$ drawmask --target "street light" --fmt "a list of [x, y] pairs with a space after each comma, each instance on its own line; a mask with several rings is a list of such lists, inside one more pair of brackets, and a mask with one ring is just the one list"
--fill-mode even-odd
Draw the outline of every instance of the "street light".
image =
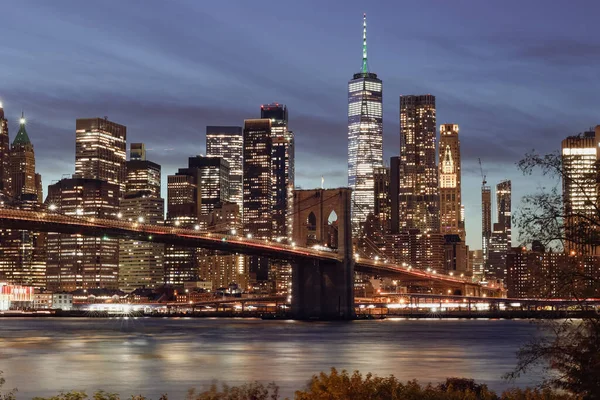
[[200, 226], [199, 225], [195, 225], [194, 228], [196, 230], [200, 230]]
[[137, 220], [138, 220], [139, 223], [143, 223], [144, 222], [144, 218], [143, 216], [139, 216]]
[[231, 235], [237, 235], [237, 231], [234, 227], [234, 229], [231, 229]]
[[245, 236], [249, 239], [253, 238], [252, 237], [252, 234], [250, 233], [249, 233]]
[[57, 208], [58, 207], [54, 204], [50, 204], [48, 208], [51, 211], [55, 211]]

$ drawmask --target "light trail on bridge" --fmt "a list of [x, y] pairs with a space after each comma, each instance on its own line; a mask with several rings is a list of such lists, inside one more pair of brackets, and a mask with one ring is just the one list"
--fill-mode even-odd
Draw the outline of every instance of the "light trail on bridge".
[[[266, 240], [259, 240], [241, 236], [199, 231], [199, 225], [193, 229], [147, 224], [143, 222], [133, 222], [116, 219], [97, 218], [78, 215], [66, 215], [48, 211], [29, 211], [0, 207], [0, 228], [72, 234], [79, 234], [84, 236], [101, 237], [109, 235], [116, 238], [123, 238], [143, 241], [174, 244], [190, 247], [197, 247], [251, 255], [256, 255], [291, 261], [313, 260], [343, 262], [342, 256], [333, 251], [287, 244]], [[464, 286], [481, 289], [502, 294], [501, 288], [490, 288], [474, 283], [467, 278], [442, 274], [435, 271], [424, 271], [405, 265], [392, 264], [384, 261], [369, 259], [354, 255], [355, 270], [359, 272], [378, 274], [396, 274], [415, 280], [421, 280], [459, 287]]]

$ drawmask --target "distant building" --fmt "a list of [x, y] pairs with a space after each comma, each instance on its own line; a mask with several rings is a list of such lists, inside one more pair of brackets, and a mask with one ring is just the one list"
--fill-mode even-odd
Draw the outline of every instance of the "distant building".
[[8, 189], [10, 177], [9, 174], [9, 168], [10, 146], [8, 123], [7, 118], [6, 120], [2, 103], [0, 103], [0, 194], [8, 194]]
[[486, 280], [503, 280], [506, 276], [506, 263], [508, 240], [503, 224], [495, 223], [490, 240], [488, 250], [488, 258], [486, 263], [485, 276]]
[[483, 280], [485, 271], [485, 265], [483, 257], [483, 250], [473, 250], [469, 251], [469, 257], [470, 261], [469, 262], [471, 266], [474, 280], [479, 281]]
[[157, 198], [161, 198], [161, 166], [153, 162], [146, 159], [146, 155], [145, 148], [143, 143], [132, 143], [130, 152], [131, 156], [130, 160], [126, 162], [126, 178], [125, 185], [127, 194], [135, 193], [141, 191], [150, 191], [153, 197]]
[[511, 250], [511, 243], [512, 235], [511, 231], [512, 223], [512, 214], [511, 207], [512, 199], [511, 180], [504, 180], [496, 185], [496, 202], [498, 223], [502, 226], [506, 236], [507, 246], [507, 251]]
[[230, 169], [229, 164], [223, 157], [213, 157], [195, 156], [188, 159], [188, 169], [197, 169], [198, 173], [198, 187], [201, 193], [201, 215], [208, 215], [214, 208], [216, 204], [228, 201], [230, 200]]
[[[47, 281], [48, 289], [52, 291], [70, 291], [78, 289], [106, 288], [116, 289], [118, 285], [119, 240], [108, 236], [102, 237], [94, 237], [55, 233], [48, 233], [47, 242]], [[68, 178], [49, 185], [46, 206], [49, 211], [67, 215], [100, 218], [116, 219], [119, 211], [119, 186], [102, 180], [82, 178]]]
[[222, 157], [229, 165], [230, 170], [229, 181], [230, 183], [229, 196], [230, 201], [237, 203], [242, 211], [243, 207], [243, 142], [242, 127], [234, 126], [206, 126], [206, 152], [208, 157]]
[[386, 233], [389, 233], [391, 229], [391, 208], [392, 210], [390, 194], [390, 168], [384, 167], [376, 167], [374, 170], [374, 197], [375, 201], [374, 206], [374, 215], [380, 222], [382, 230]]
[[243, 136], [244, 155], [243, 164], [244, 175], [243, 194], [243, 216], [244, 232], [257, 238], [266, 239], [272, 238], [273, 232], [273, 178], [271, 161], [272, 153], [271, 119], [249, 119], [245, 121]]
[[[147, 241], [121, 239], [119, 247], [119, 264], [118, 285], [119, 289], [128, 292], [141, 288], [155, 288], [164, 283], [164, 257], [165, 245], [161, 243], [153, 243], [150, 234]], [[120, 204], [120, 216], [121, 220], [155, 225], [164, 223], [164, 199], [156, 197], [152, 191], [139, 191], [126, 194]]]
[[492, 234], [492, 224], [491, 201], [491, 187], [486, 185], [482, 185], [481, 189], [482, 203], [482, 246], [484, 264], [488, 262], [489, 252], [490, 241]]
[[586, 132], [576, 136], [570, 136], [563, 140], [561, 153], [562, 157], [563, 179], [563, 197], [565, 220], [566, 250], [585, 255], [600, 254], [600, 249], [598, 245], [598, 228], [596, 222], [589, 224], [588, 219], [597, 220], [598, 216], [597, 208], [599, 196], [598, 189], [598, 168], [600, 157], [600, 124], [594, 131]]
[[[46, 270], [45, 238], [47, 233], [13, 229], [0, 229], [0, 280], [13, 284], [32, 286], [42, 288], [46, 286], [45, 274]], [[25, 117], [21, 117], [19, 130], [10, 148], [6, 185], [3, 200], [3, 205], [13, 208], [34, 211], [42, 211], [43, 207], [41, 203], [42, 195], [41, 176], [36, 173], [34, 148], [27, 133]]]
[[374, 168], [383, 166], [382, 80], [378, 78], [377, 74], [370, 72], [367, 60], [366, 19], [366, 13], [363, 20], [362, 68], [348, 83], [348, 185], [352, 190], [352, 218], [353, 230], [356, 235], [359, 231], [361, 223], [365, 222], [368, 215], [374, 213]]
[[294, 133], [288, 129], [288, 110], [285, 105], [277, 103], [261, 105], [261, 119], [271, 119], [271, 132], [272, 144], [271, 161], [273, 177], [272, 180], [273, 229], [272, 237], [286, 238], [291, 236], [293, 217], [291, 216], [287, 217], [293, 208], [293, 190], [295, 186], [295, 142]]
[[65, 311], [69, 311], [73, 309], [73, 295], [69, 293], [53, 293], [52, 296], [51, 307], [49, 308], [55, 309], [59, 309]]
[[419, 229], [422, 233], [440, 232], [440, 204], [438, 180], [438, 167], [436, 163], [436, 114], [435, 95], [407, 95], [400, 97], [400, 183], [399, 188], [400, 230]]
[[75, 173], [76, 177], [80, 178], [104, 180], [119, 187], [118, 199], [122, 197], [126, 190], [126, 126], [110, 121], [106, 118], [76, 119], [76, 150]]
[[461, 214], [461, 166], [459, 132], [459, 126], [456, 124], [442, 124], [440, 128], [439, 165], [440, 216], [441, 232], [446, 235], [458, 235], [464, 243], [465, 237], [465, 231]]

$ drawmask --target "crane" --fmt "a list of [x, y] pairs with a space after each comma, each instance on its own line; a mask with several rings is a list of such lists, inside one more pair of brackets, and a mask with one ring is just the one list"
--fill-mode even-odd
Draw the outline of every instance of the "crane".
[[485, 186], [487, 182], [486, 180], [486, 176], [483, 171], [482, 167], [482, 163], [480, 158], [478, 158], [480, 168], [482, 179], [482, 186]]

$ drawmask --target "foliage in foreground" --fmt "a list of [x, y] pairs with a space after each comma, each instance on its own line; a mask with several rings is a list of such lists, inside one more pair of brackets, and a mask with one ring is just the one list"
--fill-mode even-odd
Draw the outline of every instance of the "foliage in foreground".
[[[549, 389], [513, 389], [498, 395], [488, 389], [486, 385], [475, 383], [472, 379], [448, 378], [445, 383], [437, 385], [421, 385], [415, 380], [404, 383], [397, 380], [394, 376], [378, 377], [369, 373], [365, 377], [357, 371], [350, 375], [346, 370], [339, 372], [333, 367], [330, 373], [323, 372], [312, 377], [304, 390], [295, 391], [294, 400], [554, 400], [583, 399], [553, 392]], [[201, 391], [189, 390], [185, 400], [276, 400], [280, 399], [278, 386], [273, 383], [265, 384], [254, 382], [238, 386], [233, 386], [212, 384], [208, 389]], [[117, 394], [99, 391], [90, 397], [84, 392], [74, 391], [47, 398], [36, 397], [32, 400], [150, 400], [143, 396], [121, 397]], [[16, 400], [12, 391], [6, 394], [0, 393], [0, 400]], [[158, 400], [168, 400], [166, 393]], [[4, 381], [0, 374], [0, 390]]]

